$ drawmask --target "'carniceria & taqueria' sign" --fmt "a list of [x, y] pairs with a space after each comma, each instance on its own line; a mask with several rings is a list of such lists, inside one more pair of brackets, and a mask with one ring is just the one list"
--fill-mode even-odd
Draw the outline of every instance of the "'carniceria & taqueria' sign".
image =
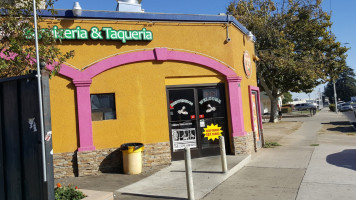
[[[116, 30], [111, 27], [105, 27], [101, 28], [101, 30], [97, 27], [91, 27], [90, 31], [83, 29], [79, 26], [73, 29], [61, 29], [54, 25], [52, 29], [42, 29], [39, 32], [39, 38], [41, 38], [41, 34], [48, 32], [52, 34], [55, 39], [68, 40], [86, 40], [90, 39], [97, 40], [120, 40], [123, 44], [130, 40], [139, 41], [153, 41], [153, 33], [150, 31], [143, 28], [140, 30]], [[34, 38], [34, 34], [29, 31], [26, 34], [26, 39], [30, 39]]]

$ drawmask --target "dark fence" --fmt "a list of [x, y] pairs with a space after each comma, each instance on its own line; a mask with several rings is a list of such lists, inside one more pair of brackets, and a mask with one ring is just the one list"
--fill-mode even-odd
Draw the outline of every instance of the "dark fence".
[[[48, 140], [45, 145], [46, 161], [46, 174], [48, 181], [44, 182], [41, 139], [41, 131], [37, 81], [35, 74], [5, 79], [0, 79], [0, 200], [41, 200], [54, 199], [53, 188], [53, 159], [51, 154], [52, 146], [52, 140], [47, 138]], [[45, 133], [51, 130], [50, 120], [49, 99], [48, 76], [44, 76], [42, 79], [43, 97], [44, 101]]]

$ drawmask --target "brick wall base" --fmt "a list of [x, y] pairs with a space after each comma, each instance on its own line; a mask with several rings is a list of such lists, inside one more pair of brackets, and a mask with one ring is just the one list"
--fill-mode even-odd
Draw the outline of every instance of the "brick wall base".
[[77, 152], [68, 152], [70, 153], [66, 153], [54, 154], [53, 156], [54, 174], [54, 178], [72, 177], [77, 176], [78, 176], [77, 155]]
[[120, 173], [123, 171], [122, 162], [122, 153], [119, 148], [112, 148], [108, 149], [104, 149], [92, 151], [79, 152], [77, 153], [78, 161], [78, 176], [98, 175], [102, 173]]
[[[98, 175], [102, 173], [123, 173], [123, 164], [122, 153], [119, 148], [111, 148], [109, 149], [103, 149], [91, 151], [79, 152], [75, 151], [75, 152], [64, 153], [54, 154], [54, 178], [58, 179], [59, 178], [79, 176], [85, 176]], [[171, 163], [170, 142], [163, 142], [161, 143], [144, 144], [145, 148], [143, 154], [143, 171], [145, 171], [160, 165], [167, 165]]]
[[244, 136], [233, 137], [233, 146], [234, 144], [233, 150], [235, 155], [242, 154], [250, 154], [254, 151], [255, 151], [254, 137], [253, 132], [249, 132]]
[[161, 142], [163, 143], [159, 143], [147, 144], [145, 146], [145, 150], [143, 156], [143, 166], [144, 170], [146, 170], [156, 166], [165, 165], [167, 165], [171, 163], [171, 157], [170, 142]]

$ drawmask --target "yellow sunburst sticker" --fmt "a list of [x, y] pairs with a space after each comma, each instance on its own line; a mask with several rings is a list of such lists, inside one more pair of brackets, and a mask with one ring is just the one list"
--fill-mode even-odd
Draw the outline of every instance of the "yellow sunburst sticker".
[[205, 136], [203, 136], [208, 138], [208, 140], [212, 140], [214, 141], [215, 139], [219, 139], [219, 136], [223, 136], [220, 134], [224, 131], [222, 131], [220, 126], [219, 128], [217, 123], [215, 126], [214, 124], [210, 124], [212, 125], [208, 125], [206, 129], [205, 127], [204, 130], [203, 134], [205, 134]]

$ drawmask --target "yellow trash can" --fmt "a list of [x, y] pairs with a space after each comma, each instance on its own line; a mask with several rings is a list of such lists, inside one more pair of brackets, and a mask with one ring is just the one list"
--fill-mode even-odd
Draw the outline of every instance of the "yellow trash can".
[[144, 147], [142, 143], [128, 143], [121, 145], [121, 148], [120, 148], [123, 153], [123, 165], [124, 173], [133, 175], [134, 174], [140, 174], [142, 171], [142, 152], [144, 149]]

